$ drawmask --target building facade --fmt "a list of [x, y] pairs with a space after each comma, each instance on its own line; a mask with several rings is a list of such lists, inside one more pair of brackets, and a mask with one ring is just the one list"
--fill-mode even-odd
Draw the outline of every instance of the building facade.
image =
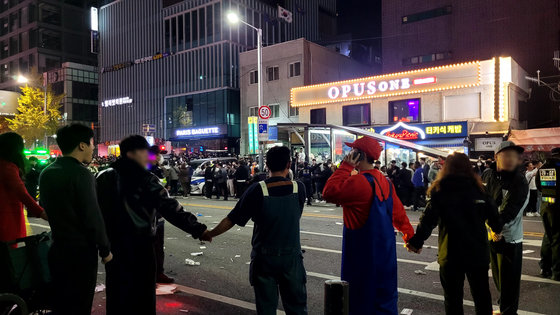
[[[365, 129], [397, 139], [405, 140], [446, 151], [457, 151], [469, 153], [473, 157], [484, 154], [493, 154], [493, 149], [511, 129], [525, 129], [525, 122], [519, 119], [519, 105], [528, 98], [528, 86], [525, 78], [526, 73], [510, 56], [482, 61], [475, 61], [350, 80], [293, 88], [291, 105], [299, 109], [299, 122], [312, 125], [323, 124], [327, 121], [331, 124]], [[329, 149], [323, 141], [314, 142], [313, 138], [322, 139], [311, 135], [307, 154], [331, 154], [334, 160], [339, 160], [350, 149], [343, 144], [346, 140], [342, 139]], [[396, 146], [388, 144], [382, 158], [388, 160], [409, 161], [417, 159], [416, 152]]]
[[418, 1], [396, 0], [382, 0], [382, 28], [383, 72], [388, 73], [412, 69], [417, 69], [474, 60], [483, 60], [501, 56], [512, 56], [531, 76], [536, 75], [536, 70], [541, 70], [541, 74], [557, 74], [559, 63], [553, 61], [554, 53], [560, 50], [560, 3], [556, 0], [528, 1], [517, 1], [499, 0], [495, 1], [475, 0], [468, 1], [454, 0]]
[[[272, 115], [269, 121], [270, 137], [270, 144], [279, 143], [289, 143], [288, 133], [279, 132], [275, 126], [279, 123], [299, 123], [299, 108], [290, 106], [290, 90], [294, 87], [348, 79], [373, 74], [373, 67], [365, 65], [327, 48], [308, 41], [303, 38], [266, 47], [263, 51], [263, 103], [271, 108]], [[241, 154], [257, 154], [255, 146], [249, 141], [250, 137], [255, 140], [254, 130], [250, 127], [257, 114], [258, 107], [256, 50], [240, 53], [240, 66], [242, 75], [240, 81], [241, 103], [241, 139], [240, 144]]]
[[0, 89], [4, 89], [17, 91], [19, 86], [15, 78], [19, 75], [27, 76], [60, 68], [64, 62], [74, 62], [89, 65], [96, 65], [97, 59], [96, 55], [90, 52], [90, 4], [95, 1], [71, 0], [62, 1], [50, 0], [24, 0], [20, 1], [4, 0], [0, 2]]
[[[194, 152], [208, 150], [231, 150], [239, 146], [238, 142], [241, 130], [239, 79], [244, 75], [240, 70], [239, 53], [256, 48], [256, 32], [242, 25], [228, 25], [225, 18], [227, 11], [236, 12], [246, 22], [262, 28], [265, 46], [301, 37], [318, 40], [335, 25], [336, 0], [312, 0], [298, 3], [291, 1], [218, 0], [157, 1], [151, 0], [123, 0], [110, 3], [100, 8], [99, 24], [100, 30], [100, 72], [101, 132], [103, 141], [116, 141], [132, 133], [141, 133], [144, 125], [151, 127], [156, 138], [170, 140], [178, 147]], [[278, 18], [278, 3], [293, 13], [291, 24]]]

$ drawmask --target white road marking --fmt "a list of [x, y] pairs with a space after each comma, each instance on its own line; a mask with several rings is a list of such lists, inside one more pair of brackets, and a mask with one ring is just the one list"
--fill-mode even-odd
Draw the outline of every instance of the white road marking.
[[[319, 251], [332, 253], [341, 254], [342, 254], [342, 251], [338, 250], [327, 249], [315, 247], [306, 246], [302, 246], [302, 249]], [[405, 263], [408, 263], [422, 265], [426, 266], [430, 264], [429, 262], [418, 261], [414, 260], [402, 259], [398, 258], [397, 261]]]
[[[436, 294], [407, 289], [403, 288], [398, 288], [398, 292], [401, 294], [411, 295], [419, 297], [431, 299], [443, 302], [444, 300], [444, 296]], [[340, 277], [336, 276], [312, 272], [307, 272], [307, 275], [310, 276], [327, 280], [340, 280]], [[524, 311], [519, 310], [518, 313], [520, 315], [545, 315], [539, 313]], [[467, 306], [474, 306], [474, 302], [469, 300], [463, 300], [463, 304]], [[494, 309], [498, 309], [498, 306], [494, 305]]]
[[[177, 284], [174, 284], [177, 286], [177, 290], [189, 294], [202, 297], [208, 299], [231, 305], [250, 310], [256, 311], [256, 305], [252, 303], [232, 298], [213, 293]], [[277, 314], [280, 315], [284, 314], [286, 313], [278, 309]]]
[[[397, 258], [397, 261], [403, 263], [407, 263], [421, 265], [426, 266], [425, 269], [433, 271], [439, 271], [439, 265], [434, 265], [435, 262], [429, 262]], [[545, 278], [527, 275], [522, 275], [521, 280], [532, 282], [544, 283], [555, 284], [560, 284], [560, 282]], [[307, 250], [311, 250], [332, 253], [338, 254], [342, 254], [341, 250], [328, 249], [316, 247], [307, 246], [303, 246], [300, 248]], [[492, 275], [490, 269], [489, 271], [489, 277], [493, 276]]]
[[39, 224], [35, 223], [29, 223], [30, 226], [34, 226], [44, 228], [50, 230], [50, 226], [46, 225]]

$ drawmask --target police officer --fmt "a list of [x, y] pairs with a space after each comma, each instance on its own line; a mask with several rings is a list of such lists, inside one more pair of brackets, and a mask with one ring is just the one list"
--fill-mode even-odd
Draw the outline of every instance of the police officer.
[[210, 164], [206, 166], [204, 174], [205, 182], [203, 189], [204, 199], [211, 199], [214, 185], [213, 182], [215, 166], [210, 163]]
[[538, 189], [542, 194], [541, 214], [545, 231], [541, 248], [541, 262], [540, 260], [541, 274], [544, 277], [552, 277], [553, 280], [560, 281], [560, 182], [557, 177], [560, 172], [560, 148], [554, 148], [552, 151], [552, 157], [538, 170], [536, 183]]
[[254, 288], [257, 314], [276, 314], [278, 303], [278, 292], [280, 292], [286, 314], [307, 314], [306, 293], [306, 274], [303, 264], [300, 240], [300, 221], [306, 199], [305, 186], [300, 182], [290, 181], [287, 177], [291, 166], [290, 157], [290, 149], [276, 146], [267, 152], [266, 161], [270, 174], [270, 178], [256, 183], [249, 187], [234, 208], [208, 236], [212, 237], [217, 236], [232, 228], [234, 224], [245, 226], [249, 219], [254, 220], [250, 273], [250, 282]]
[[307, 195], [307, 203], [308, 205], [312, 205], [311, 201], [312, 199], [312, 173], [311, 168], [308, 164], [307, 162], [304, 162], [302, 167], [299, 172], [298, 176], [305, 186], [305, 188]]

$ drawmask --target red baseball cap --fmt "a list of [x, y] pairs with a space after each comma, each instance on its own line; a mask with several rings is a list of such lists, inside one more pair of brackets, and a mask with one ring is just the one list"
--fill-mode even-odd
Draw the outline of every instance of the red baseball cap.
[[356, 140], [352, 143], [346, 142], [344, 143], [349, 147], [357, 149], [363, 152], [369, 157], [375, 159], [373, 160], [378, 160], [383, 149], [377, 140], [367, 136], [362, 137]]

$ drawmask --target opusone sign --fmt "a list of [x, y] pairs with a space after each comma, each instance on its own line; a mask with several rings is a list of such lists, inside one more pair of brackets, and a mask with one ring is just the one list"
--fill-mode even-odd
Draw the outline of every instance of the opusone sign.
[[422, 93], [470, 87], [480, 85], [480, 62], [469, 62], [465, 63], [397, 73], [323, 84], [292, 88], [291, 93], [291, 106], [296, 107], [307, 106], [375, 98]]

